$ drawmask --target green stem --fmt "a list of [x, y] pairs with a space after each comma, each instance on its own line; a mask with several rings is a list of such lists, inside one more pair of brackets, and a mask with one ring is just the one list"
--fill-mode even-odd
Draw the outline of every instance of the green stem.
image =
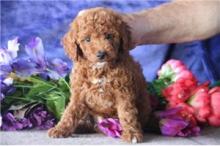
[[69, 90], [71, 89], [69, 85], [64, 78], [61, 78], [62, 82], [63, 80], [66, 86], [67, 86]]
[[51, 88], [48, 90], [44, 92], [41, 92], [35, 96], [40, 96], [41, 95], [49, 92], [57, 88], [58, 87], [55, 87]]

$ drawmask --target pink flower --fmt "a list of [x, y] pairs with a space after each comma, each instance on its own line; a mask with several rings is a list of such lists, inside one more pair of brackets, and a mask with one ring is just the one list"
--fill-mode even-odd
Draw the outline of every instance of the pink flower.
[[203, 122], [207, 122], [207, 119], [210, 113], [210, 96], [208, 92], [209, 92], [208, 83], [204, 83], [206, 84], [203, 84], [197, 87], [192, 96], [189, 100], [188, 102], [194, 109], [195, 110], [194, 113], [198, 121]]
[[205, 84], [198, 86], [191, 98], [189, 99], [188, 103], [192, 106], [195, 111], [194, 110], [194, 114], [199, 122], [207, 122], [212, 126], [220, 126], [220, 87], [215, 87], [210, 90], [209, 91], [208, 84], [209, 83], [205, 83]]
[[173, 82], [174, 82], [180, 79], [180, 78], [185, 79], [191, 80], [196, 82], [196, 78], [194, 76], [181, 61], [173, 59], [172, 59], [168, 61], [163, 65], [162, 65], [161, 69], [158, 71], [158, 75], [160, 79], [163, 78], [169, 79]]
[[213, 88], [209, 91], [210, 97], [211, 113], [209, 117], [208, 118], [209, 124], [213, 126], [220, 126], [220, 87], [215, 87]]
[[102, 132], [108, 136], [116, 138], [121, 136], [122, 130], [122, 128], [120, 124], [118, 119], [108, 118], [106, 119], [101, 120], [103, 121], [98, 122], [98, 127]]

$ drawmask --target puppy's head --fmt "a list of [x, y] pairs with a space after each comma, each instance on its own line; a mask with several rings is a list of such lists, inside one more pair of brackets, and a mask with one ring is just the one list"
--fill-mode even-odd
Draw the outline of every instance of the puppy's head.
[[103, 8], [93, 8], [80, 13], [72, 23], [69, 31], [65, 35], [63, 39], [63, 44], [66, 51], [70, 58], [75, 61], [79, 61], [86, 60], [92, 63], [103, 62], [109, 62], [116, 61], [124, 53], [128, 52], [129, 48], [130, 34], [128, 26], [123, 22], [121, 16], [115, 13], [111, 10]]

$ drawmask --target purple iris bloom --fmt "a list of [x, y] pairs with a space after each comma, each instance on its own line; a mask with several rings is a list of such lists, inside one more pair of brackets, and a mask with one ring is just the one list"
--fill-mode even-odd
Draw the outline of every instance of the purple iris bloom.
[[7, 77], [9, 73], [10, 72], [5, 72], [7, 71], [3, 72], [5, 71], [3, 70], [0, 71], [2, 74], [0, 76], [0, 92], [1, 90], [0, 95], [0, 101], [2, 102], [5, 97], [5, 95], [9, 95], [13, 94], [16, 90], [15, 86], [14, 88], [12, 84], [13, 83], [13, 79], [9, 77]]
[[43, 130], [45, 129], [48, 129], [54, 126], [56, 122], [55, 118], [54, 117], [51, 113], [47, 111], [45, 107], [42, 105], [38, 105], [36, 106], [28, 112], [26, 116], [25, 117], [30, 120], [30, 121], [33, 125], [33, 127], [37, 127], [35, 128]]
[[25, 77], [32, 75], [41, 73], [44, 70], [40, 69], [37, 69], [37, 67], [36, 63], [33, 62], [29, 59], [20, 59], [18, 60], [12, 64], [12, 66], [15, 72], [18, 76]]
[[61, 77], [65, 77], [69, 71], [69, 69], [67, 63], [62, 60], [58, 58], [53, 59], [50, 63], [49, 61], [48, 70], [49, 68], [48, 74], [50, 78], [58, 80], [56, 79], [59, 79]]
[[18, 37], [17, 37], [13, 39], [8, 41], [8, 44], [7, 49], [0, 49], [0, 87], [1, 91], [0, 96], [0, 100], [1, 102], [4, 98], [6, 94], [7, 95], [14, 93], [15, 89], [12, 85], [13, 81], [13, 79], [9, 77], [8, 78], [9, 74], [13, 71], [13, 68], [10, 66], [14, 63], [13, 62], [17, 57], [17, 53], [19, 49]]
[[0, 65], [0, 76], [1, 78], [5, 78], [12, 72], [12, 68], [11, 65]]
[[7, 76], [12, 70], [15, 71], [18, 76], [22, 76], [24, 77], [39, 74], [37, 75], [43, 76], [46, 78], [48, 77], [52, 79], [57, 80], [62, 77], [64, 77], [69, 73], [69, 69], [66, 63], [62, 60], [57, 58], [50, 61], [46, 60], [44, 51], [44, 47], [41, 38], [37, 37], [33, 37], [25, 47], [25, 50], [28, 56], [29, 57], [25, 59], [21, 58], [17, 58], [17, 53], [19, 49], [18, 37], [14, 38], [16, 39], [10, 40], [8, 42], [8, 49], [0, 49], [0, 67], [1, 67], [0, 71], [0, 75], [3, 76], [3, 74], [6, 78]]
[[[33, 128], [39, 129], [41, 130], [48, 129], [54, 126], [56, 122], [56, 121], [53, 115], [49, 112], [46, 109], [42, 104], [38, 104], [38, 105], [30, 107], [32, 109], [27, 110], [23, 117], [20, 117], [18, 118], [13, 115], [13, 110], [10, 111], [3, 114], [2, 119], [2, 124], [1, 129], [7, 131], [19, 130]], [[20, 110], [22, 110], [21, 108]]]
[[178, 107], [176, 108], [171, 108], [167, 110], [160, 112], [156, 113], [156, 116], [159, 117], [160, 121], [159, 123], [160, 125], [160, 129], [162, 134], [168, 136], [177, 136], [184, 137], [191, 136], [195, 136], [199, 135], [200, 131], [200, 128], [196, 125], [192, 124], [189, 120], [186, 119], [181, 116], [181, 112], [182, 108]]
[[5, 113], [2, 117], [2, 124], [1, 129], [7, 131], [11, 131], [20, 130], [25, 128], [29, 128], [33, 126], [32, 125], [29, 120], [30, 119], [24, 118], [19, 119], [15, 117], [14, 116], [11, 112], [9, 112]]
[[45, 68], [46, 66], [46, 62], [45, 58], [44, 49], [42, 41], [39, 37], [33, 37], [25, 47], [25, 50], [28, 55], [29, 55], [30, 59], [42, 68]]
[[[39, 37], [36, 37], [32, 38], [28, 44], [28, 45], [25, 46], [25, 50], [28, 55], [29, 55], [30, 59], [29, 63], [31, 64], [28, 67], [27, 65], [23, 67], [28, 71], [22, 70], [28, 74], [32, 72], [38, 72], [38, 74], [39, 74], [45, 78], [48, 76], [49, 77], [52, 79], [57, 80], [62, 77], [64, 77], [69, 73], [69, 69], [67, 65], [63, 60], [56, 58], [51, 61], [46, 60], [45, 58], [44, 49], [42, 41]], [[17, 67], [23, 64], [20, 60], [20, 65], [17, 65]], [[29, 72], [29, 73], [26, 72], [30, 71]], [[29, 67], [32, 66], [34, 67]], [[35, 71], [34, 70], [35, 68]]]

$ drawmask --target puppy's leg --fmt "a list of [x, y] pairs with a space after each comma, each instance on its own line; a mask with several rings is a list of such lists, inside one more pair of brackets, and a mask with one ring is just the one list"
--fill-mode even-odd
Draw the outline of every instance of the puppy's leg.
[[142, 126], [142, 130], [144, 130], [148, 125], [147, 126], [148, 122], [151, 112], [151, 108], [149, 96], [146, 90], [146, 88], [144, 88], [141, 95], [137, 100], [137, 106], [138, 110], [139, 120]]
[[141, 142], [143, 139], [143, 132], [142, 132], [140, 123], [138, 120], [138, 111], [136, 107], [134, 98], [130, 96], [132, 95], [131, 94], [126, 94], [119, 96], [117, 99], [117, 110], [120, 123], [122, 126], [123, 133], [122, 134], [122, 139], [128, 142], [135, 143]]
[[51, 137], [56, 138], [63, 137], [67, 137], [71, 135], [73, 133], [77, 126], [79, 121], [83, 116], [86, 112], [86, 107], [81, 103], [77, 103], [71, 100], [67, 107], [63, 114], [63, 115], [59, 123], [53, 128], [49, 129], [48, 134]]

